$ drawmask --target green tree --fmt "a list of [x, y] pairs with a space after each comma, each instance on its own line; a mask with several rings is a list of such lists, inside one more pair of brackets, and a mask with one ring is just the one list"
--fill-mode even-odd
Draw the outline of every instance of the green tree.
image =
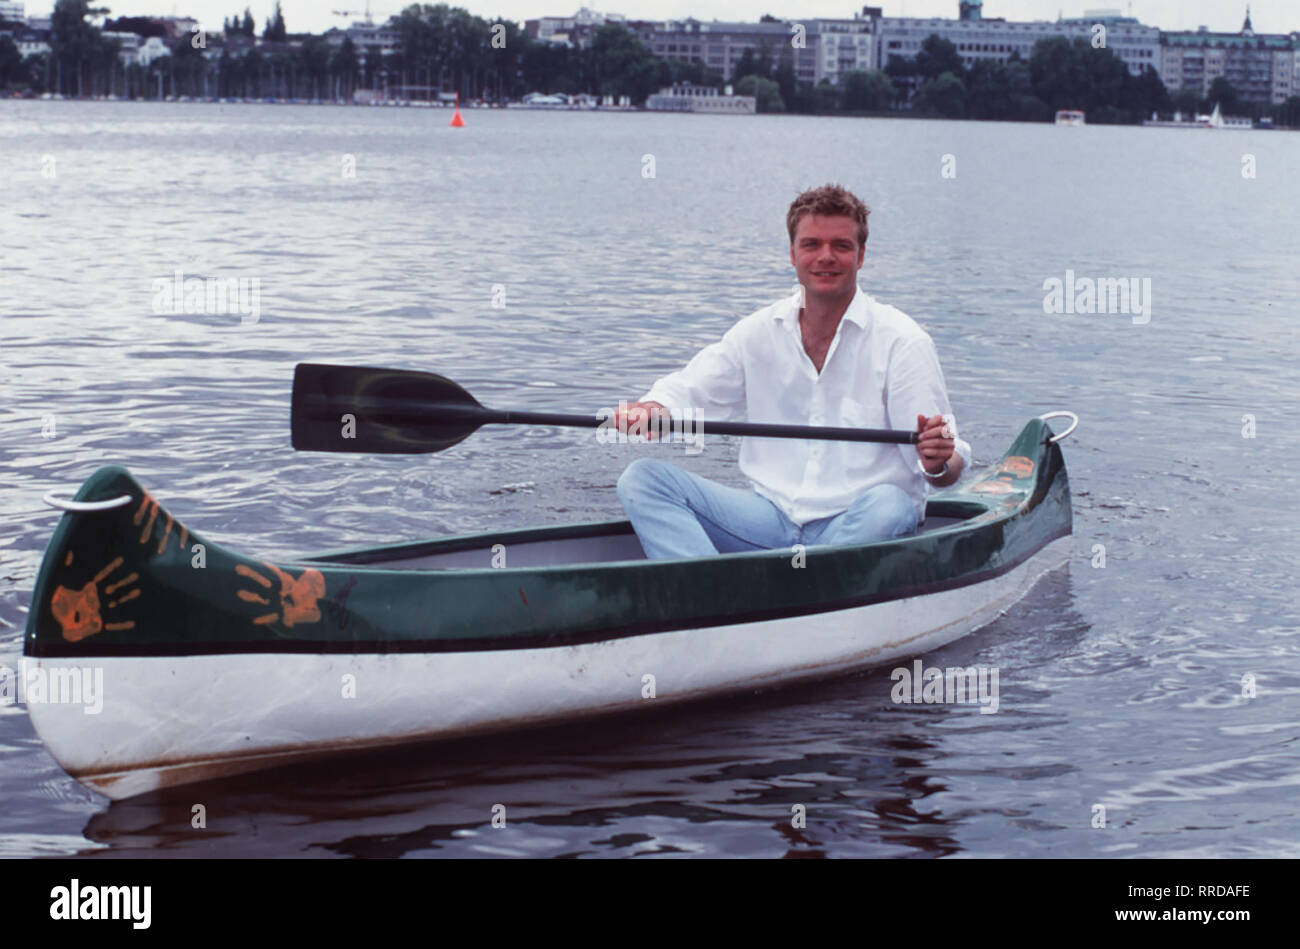
[[917, 73], [929, 80], [936, 79], [944, 73], [950, 73], [960, 79], [965, 73], [963, 60], [956, 46], [950, 41], [935, 34], [931, 34], [923, 41], [915, 59]]
[[28, 77], [20, 51], [9, 35], [0, 35], [0, 85], [8, 88], [19, 85], [26, 85]]
[[530, 90], [550, 93], [561, 92], [567, 94], [577, 91], [578, 52], [564, 45], [538, 42], [529, 44], [524, 50], [522, 65], [524, 84]]
[[[617, 24], [607, 24], [594, 31], [589, 51], [592, 76], [597, 91], [604, 95], [633, 95], [635, 91], [629, 85], [628, 78], [640, 63], [654, 60], [653, 55], [636, 34]], [[638, 70], [636, 74], [640, 77], [646, 75], [645, 70]]]
[[1241, 106], [1238, 92], [1228, 79], [1220, 75], [1212, 81], [1208, 91], [1207, 97], [1211, 110], [1216, 102], [1220, 108], [1221, 114], [1228, 115], [1234, 115], [1239, 114]]
[[752, 48], [746, 48], [734, 66], [732, 76], [733, 80], [738, 81], [746, 76], [757, 74], [756, 60]]
[[841, 97], [839, 91], [829, 80], [824, 78], [812, 90], [814, 105], [812, 111], [818, 114], [826, 114], [833, 113], [839, 110]]
[[227, 20], [223, 18], [223, 30], [227, 36], [244, 36], [250, 38], [255, 37], [255, 25], [250, 9], [246, 7], [242, 17], [238, 14], [233, 15]]
[[321, 98], [321, 88], [327, 88], [329, 76], [332, 50], [329, 42], [320, 36], [308, 36], [303, 42], [298, 54], [303, 75], [311, 81], [311, 99]]
[[1030, 57], [1031, 77], [1035, 94], [1053, 110], [1087, 108], [1088, 82], [1087, 57], [1095, 51], [1084, 40], [1079, 40], [1077, 46], [1064, 37], [1052, 37], [1036, 42]]
[[27, 84], [32, 91], [39, 93], [53, 91], [52, 85], [54, 72], [52, 58], [49, 53], [38, 53], [30, 55], [23, 60], [23, 66]]
[[1120, 121], [1133, 121], [1141, 116], [1128, 100], [1133, 80], [1124, 63], [1107, 48], [1093, 48], [1088, 41], [1081, 38], [1070, 41], [1063, 37], [1053, 37], [1036, 42], [1029, 62], [1035, 95], [1053, 110], [1073, 108], [1087, 110], [1091, 122], [1095, 113], [1099, 122], [1118, 115]]
[[1173, 110], [1181, 113], [1186, 117], [1191, 117], [1198, 110], [1201, 99], [1199, 92], [1190, 88], [1180, 88], [1170, 95], [1170, 103]]
[[170, 57], [163, 57], [169, 61], [169, 74], [173, 94], [179, 95], [200, 96], [205, 95], [208, 64], [201, 50], [192, 45], [192, 38], [190, 34], [183, 34], [172, 44]]
[[263, 36], [263, 40], [284, 42], [287, 38], [287, 28], [280, 4], [277, 0], [272, 16], [266, 20]]
[[87, 94], [85, 69], [100, 41], [101, 31], [85, 20], [89, 15], [107, 12], [101, 9], [91, 9], [85, 0], [56, 0], [51, 16], [51, 36], [50, 43], [56, 71], [58, 92], [79, 95]]
[[797, 79], [792, 62], [783, 59], [776, 68], [772, 78], [777, 84], [783, 101], [790, 107], [794, 107], [799, 100]]
[[350, 37], [345, 35], [344, 39], [332, 56], [329, 63], [329, 71], [334, 84], [330, 97], [350, 99], [356, 88], [359, 69], [359, 62], [354, 45]]
[[949, 118], [960, 118], [965, 116], [965, 88], [961, 80], [951, 72], [946, 72], [936, 78], [923, 84], [912, 98], [913, 111], [923, 114], [934, 114]]
[[1028, 65], [1021, 61], [1016, 54], [1003, 64], [988, 60], [980, 60], [974, 63], [967, 76], [966, 116], [976, 119], [1038, 121], [1043, 120], [1047, 107], [1033, 95], [1033, 84]]
[[781, 96], [780, 89], [776, 82], [753, 75], [749, 75], [740, 80], [735, 86], [736, 94], [756, 97], [756, 110], [761, 113], [776, 113], [786, 111], [785, 104]]
[[1276, 120], [1278, 125], [1294, 128], [1300, 126], [1300, 96], [1291, 96], [1277, 107]]
[[1126, 103], [1137, 119], [1147, 118], [1151, 113], [1169, 112], [1171, 108], [1171, 97], [1166, 87], [1154, 70], [1147, 70], [1136, 76], [1130, 76], [1124, 95]]
[[994, 61], [981, 59], [975, 62], [969, 71], [967, 81], [968, 86], [966, 106], [967, 114], [976, 119], [993, 120], [1004, 120], [1012, 117], [1015, 108], [1007, 70], [1003, 65]]
[[262, 98], [269, 94], [264, 85], [268, 66], [265, 55], [258, 49], [252, 48], [241, 58], [238, 75], [242, 86], [241, 96], [248, 98]]
[[842, 79], [843, 84], [842, 109], [851, 112], [877, 112], [887, 110], [894, 98], [895, 92], [893, 84], [885, 74], [877, 70], [855, 71], [846, 72]]
[[[528, 91], [523, 84], [523, 55], [530, 38], [513, 21], [503, 20], [499, 21], [505, 32], [498, 32], [491, 27], [488, 38], [486, 88], [484, 94], [498, 100], [510, 97], [517, 97]], [[500, 35], [502, 45], [492, 46], [494, 35]]]

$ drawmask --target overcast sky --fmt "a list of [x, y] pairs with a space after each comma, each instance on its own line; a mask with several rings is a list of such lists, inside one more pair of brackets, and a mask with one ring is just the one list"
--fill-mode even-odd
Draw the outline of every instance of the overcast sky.
[[[1131, 3], [1100, 0], [984, 0], [985, 15], [1013, 20], [1055, 20], [1059, 14], [1079, 16], [1092, 9], [1119, 8], [1146, 23], [1168, 30], [1194, 29], [1203, 24], [1216, 31], [1237, 31], [1241, 27], [1246, 3], [1235, 0], [1135, 0]], [[847, 17], [863, 5], [839, 0], [617, 0], [587, 4], [603, 12], [616, 12], [631, 18], [658, 20], [686, 18], [755, 21], [765, 12], [785, 18]], [[224, 17], [250, 7], [260, 30], [275, 0], [98, 0], [91, 4], [108, 6], [114, 15], [171, 14], [195, 16], [206, 29], [219, 29]], [[466, 0], [453, 4], [492, 21], [502, 17], [521, 22], [532, 17], [572, 15], [582, 4], [580, 0]], [[346, 26], [353, 16], [332, 16], [332, 9], [365, 9], [365, 0], [281, 0], [288, 30], [320, 33], [335, 25]], [[1300, 30], [1300, 5], [1294, 0], [1254, 0], [1250, 4], [1255, 32], [1284, 33]], [[888, 16], [957, 16], [958, 0], [887, 0], [877, 3]], [[378, 21], [408, 5], [404, 0], [371, 0], [371, 14]], [[50, 12], [54, 0], [27, 0], [26, 9], [29, 16]]]

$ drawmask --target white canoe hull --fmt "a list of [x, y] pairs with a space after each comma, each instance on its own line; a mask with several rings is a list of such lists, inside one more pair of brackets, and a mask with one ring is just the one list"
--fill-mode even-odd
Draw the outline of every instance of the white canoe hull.
[[[1023, 596], [1042, 574], [1067, 562], [1071, 541], [1068, 536], [1052, 541], [1009, 572], [973, 585], [837, 611], [740, 624], [641, 635], [562, 647], [462, 652], [362, 654], [274, 653], [144, 657], [28, 658], [26, 667], [47, 678], [57, 670], [103, 670], [102, 706], [91, 723], [84, 704], [29, 701], [28, 708], [35, 727], [64, 770], [112, 799], [354, 750], [504, 731], [815, 679], [901, 662], [945, 645], [990, 622]], [[648, 676], [653, 676], [654, 699], [645, 697]]]

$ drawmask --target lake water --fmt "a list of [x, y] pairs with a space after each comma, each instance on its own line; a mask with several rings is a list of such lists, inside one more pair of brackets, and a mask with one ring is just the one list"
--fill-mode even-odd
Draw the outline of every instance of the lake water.
[[[0, 664], [16, 666], [34, 578], [57, 516], [39, 500], [49, 490], [71, 491], [100, 464], [122, 463], [187, 525], [231, 547], [272, 557], [462, 532], [622, 517], [613, 484], [628, 461], [649, 453], [736, 484], [736, 439], [717, 439], [697, 458], [663, 445], [598, 446], [588, 431], [488, 428], [447, 453], [411, 457], [295, 454], [288, 441], [292, 366], [303, 360], [429, 369], [453, 377], [488, 405], [586, 413], [638, 395], [743, 316], [790, 291], [785, 209], [801, 188], [839, 180], [874, 207], [862, 287], [917, 319], [936, 340], [956, 413], [981, 465], [997, 460], [1028, 417], [1064, 407], [1083, 419], [1064, 449], [1075, 500], [1074, 559], [993, 624], [925, 659], [928, 664], [998, 666], [1001, 710], [892, 704], [888, 670], [800, 688], [562, 729], [365, 756], [111, 805], [67, 776], [42, 748], [22, 705], [0, 706], [0, 855], [639, 856], [1300, 856], [1300, 626], [1295, 455], [1300, 135], [1280, 133], [819, 118], [467, 111], [467, 128], [448, 129], [446, 111], [181, 104], [0, 102], [2, 265], [0, 276]], [[1150, 315], [1044, 313], [1044, 280], [1075, 276], [1150, 278]], [[154, 312], [154, 280], [185, 276], [257, 279], [258, 317]], [[192, 802], [207, 805], [208, 830], [190, 829]], [[508, 805], [508, 829], [489, 827], [493, 804]], [[791, 805], [806, 805], [807, 829], [791, 829]]]

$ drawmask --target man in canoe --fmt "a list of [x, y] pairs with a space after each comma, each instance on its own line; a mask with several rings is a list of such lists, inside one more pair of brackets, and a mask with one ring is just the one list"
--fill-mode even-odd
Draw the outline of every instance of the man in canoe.
[[719, 341], [704, 348], [683, 369], [660, 378], [639, 401], [619, 408], [613, 422], [623, 432], [666, 425], [669, 413], [693, 408], [699, 418], [855, 428], [913, 428], [919, 433], [918, 445], [745, 437], [738, 465], [753, 487], [750, 491], [718, 484], [659, 459], [641, 458], [629, 465], [618, 481], [617, 492], [648, 558], [685, 558], [805, 545], [855, 545], [911, 534], [923, 518], [927, 488], [954, 484], [970, 461], [970, 446], [958, 438], [936, 350], [928, 334], [901, 311], [874, 300], [857, 286], [857, 273], [863, 265], [869, 208], [838, 184], [803, 191], [786, 214], [791, 257], [801, 292], [761, 309], [734, 325]]

